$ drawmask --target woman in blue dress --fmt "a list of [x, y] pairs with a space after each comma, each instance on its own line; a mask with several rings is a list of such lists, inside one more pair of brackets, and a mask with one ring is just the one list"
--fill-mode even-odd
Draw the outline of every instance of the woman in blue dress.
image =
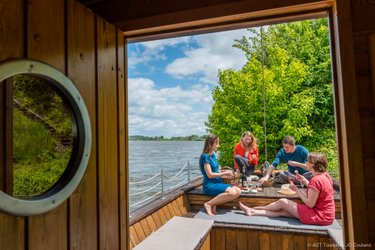
[[214, 152], [219, 149], [219, 138], [215, 135], [210, 135], [206, 138], [202, 154], [201, 155], [199, 161], [200, 168], [203, 175], [203, 193], [207, 195], [214, 196], [214, 198], [204, 204], [207, 214], [211, 216], [216, 214], [216, 206], [223, 203], [236, 199], [241, 193], [241, 189], [232, 185], [224, 183], [221, 177], [226, 178], [234, 177], [233, 171], [227, 170], [219, 172], [219, 165], [216, 156]]

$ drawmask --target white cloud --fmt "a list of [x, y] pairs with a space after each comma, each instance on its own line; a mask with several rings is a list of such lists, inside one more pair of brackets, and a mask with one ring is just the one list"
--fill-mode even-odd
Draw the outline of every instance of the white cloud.
[[[134, 44], [129, 53], [128, 63], [131, 70], [142, 63], [146, 68], [147, 72], [140, 70], [133, 74], [140, 74], [144, 78], [135, 78], [129, 79], [129, 135], [139, 134], [150, 136], [162, 135], [166, 137], [206, 133], [204, 124], [211, 110], [213, 102], [211, 94], [212, 88], [217, 82], [218, 69], [232, 68], [236, 70], [241, 68], [246, 62], [245, 54], [239, 49], [233, 48], [234, 40], [249, 35], [249, 31], [243, 30], [230, 31], [185, 37], [159, 40]], [[144, 76], [151, 77], [159, 72], [165, 63], [169, 63], [164, 71], [174, 78], [181, 79], [188, 89], [179, 86], [160, 88], [160, 86], [164, 86], [163, 82], [154, 82]], [[172, 51], [178, 47], [180, 58], [170, 57], [167, 53]], [[186, 79], [194, 79], [195, 84], [187, 83]]]
[[173, 47], [181, 43], [186, 43], [186, 44], [190, 41], [191, 37], [181, 37], [179, 38], [167, 39], [144, 42], [135, 45], [135, 50], [137, 51], [132, 51], [129, 55], [128, 61], [128, 65], [132, 68], [141, 63], [147, 63], [154, 60], [167, 60], [166, 54], [165, 56], [164, 51], [167, 47]]
[[178, 79], [189, 77], [195, 74], [203, 74], [199, 82], [215, 84], [217, 81], [217, 75], [218, 69], [229, 69], [227, 68], [239, 69], [246, 63], [246, 57], [243, 51], [232, 46], [235, 39], [239, 39], [243, 36], [248, 36], [249, 32], [243, 29], [242, 30], [228, 31], [196, 36], [192, 38], [198, 44], [198, 48], [192, 48], [184, 52], [185, 57], [175, 59], [173, 62], [166, 67], [166, 72]]
[[210, 111], [212, 105], [211, 88], [207, 85], [203, 85], [199, 84], [193, 85], [188, 89], [183, 89], [178, 86], [171, 88], [156, 89], [153, 81], [145, 78], [134, 78], [128, 80], [129, 88], [128, 108], [129, 112], [129, 134], [134, 135], [139, 134], [152, 136], [161, 135], [168, 137], [180, 135], [205, 134], [205, 128], [204, 123], [207, 119], [207, 115]]

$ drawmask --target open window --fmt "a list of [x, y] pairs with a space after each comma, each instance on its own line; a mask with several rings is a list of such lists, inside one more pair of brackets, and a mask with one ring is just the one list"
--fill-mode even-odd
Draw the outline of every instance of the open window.
[[[339, 160], [337, 150], [334, 95], [335, 87], [331, 62], [331, 47], [330, 20], [328, 11], [303, 15], [265, 20], [254, 22], [229, 25], [224, 27], [212, 27], [201, 30], [192, 30], [170, 34], [162, 34], [146, 37], [129, 38], [129, 43], [136, 43], [150, 41], [155, 38], [164, 40], [154, 40], [155, 43], [176, 45], [180, 41], [186, 43], [195, 39], [191, 37], [215, 36], [218, 41], [225, 38], [230, 31], [240, 27], [244, 30], [243, 35], [248, 34], [246, 38], [238, 37], [233, 43], [243, 54], [246, 60], [243, 65], [234, 69], [230, 67], [222, 68], [216, 83], [207, 92], [214, 92], [217, 104], [220, 100], [230, 105], [217, 107], [210, 106], [206, 115], [212, 118], [207, 120], [209, 130], [219, 134], [221, 138], [221, 147], [225, 152], [221, 155], [222, 165], [232, 165], [233, 141], [228, 141], [233, 135], [225, 136], [225, 130], [230, 130], [239, 136], [244, 130], [251, 130], [257, 135], [260, 149], [261, 163], [267, 160], [272, 161], [281, 145], [281, 138], [286, 135], [292, 135], [297, 138], [297, 143], [305, 145], [310, 151], [319, 151], [325, 153], [330, 163], [329, 171], [335, 178], [339, 179]], [[183, 73], [183, 54], [191, 56], [200, 47], [196, 45], [188, 46], [179, 52], [179, 77], [192, 77]], [[128, 94], [135, 99], [137, 95], [131, 89], [144, 90], [142, 83], [138, 81], [138, 85], [128, 88]], [[130, 179], [132, 179], [132, 168], [138, 169], [130, 151]], [[144, 75], [136, 76], [145, 80], [152, 71], [152, 68], [143, 68]], [[129, 130], [132, 131], [132, 126], [137, 126], [139, 120], [129, 117]], [[212, 64], [219, 64], [224, 63], [220, 59], [216, 60], [204, 58]], [[187, 63], [201, 65], [199, 59], [194, 60], [190, 57]], [[159, 81], [166, 68], [158, 68]], [[135, 51], [129, 51], [129, 65], [132, 65], [131, 57]], [[129, 76], [133, 77], [132, 68], [128, 68]], [[235, 122], [247, 116], [246, 122]], [[136, 84], [132, 78], [128, 85]], [[165, 65], [165, 58], [162, 59], [160, 65]], [[159, 124], [156, 122], [149, 122], [148, 124]], [[178, 83], [183, 80], [175, 78]], [[134, 108], [130, 103], [128, 109]], [[252, 31], [245, 31], [248, 27]], [[181, 36], [188, 34], [193, 36]], [[235, 94], [230, 95], [230, 91]]]

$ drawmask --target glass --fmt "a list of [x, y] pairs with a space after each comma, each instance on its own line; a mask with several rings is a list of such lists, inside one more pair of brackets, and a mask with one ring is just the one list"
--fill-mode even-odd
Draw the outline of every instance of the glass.
[[[49, 65], [39, 61], [23, 59], [5, 61], [0, 64], [0, 138], [2, 145], [0, 149], [0, 157], [2, 161], [0, 168], [0, 211], [19, 216], [28, 216], [40, 214], [54, 209], [70, 197], [81, 181], [86, 171], [90, 155], [92, 139], [90, 119], [87, 108], [80, 94], [71, 80], [58, 70]], [[17, 186], [17, 182], [27, 185], [27, 192], [21, 191]], [[43, 187], [37, 190], [32, 190], [36, 186]], [[27, 133], [23, 132], [29, 128], [33, 129]], [[45, 182], [45, 175], [48, 181], [53, 180], [52, 182]], [[64, 139], [58, 135], [67, 135]], [[50, 133], [52, 129], [56, 133]], [[22, 150], [20, 154], [17, 150]]]
[[69, 112], [66, 108], [64, 101], [61, 97], [58, 90], [47, 80], [39, 76], [24, 74], [17, 74], [7, 79], [0, 84], [11, 92], [9, 103], [12, 106], [7, 115], [12, 121], [12, 134], [11, 138], [13, 147], [11, 152], [13, 164], [11, 163], [7, 170], [12, 172], [11, 190], [7, 190], [7, 193], [19, 199], [30, 199], [44, 193], [56, 184], [65, 171], [67, 167], [72, 154], [74, 134], [73, 133], [73, 127]]
[[294, 183], [294, 182], [296, 178], [297, 177], [291, 174], [289, 174], [288, 177], [288, 179], [290, 183]]

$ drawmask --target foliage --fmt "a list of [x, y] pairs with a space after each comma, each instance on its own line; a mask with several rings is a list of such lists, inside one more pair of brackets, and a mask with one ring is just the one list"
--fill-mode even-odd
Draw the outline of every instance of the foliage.
[[53, 186], [65, 170], [71, 155], [71, 148], [67, 147], [64, 151], [56, 150], [57, 139], [52, 136], [47, 129], [37, 122], [31, 120], [26, 117], [19, 111], [15, 108], [14, 112], [13, 131], [13, 158], [14, 162], [13, 181], [13, 192], [15, 196], [26, 197], [37, 194], [43, 193]]
[[169, 138], [167, 138], [163, 136], [156, 136], [152, 137], [140, 135], [132, 135], [134, 136], [129, 136], [129, 140], [138, 141], [201, 141], [205, 140], [206, 136], [207, 135], [199, 135], [181, 136], [177, 136]]
[[68, 112], [64, 102], [60, 95], [58, 90], [53, 87], [47, 80], [33, 76], [25, 75], [16, 75], [13, 80], [14, 84], [14, 98], [21, 102], [23, 106], [28, 108], [40, 116], [54, 127], [59, 133], [70, 137], [72, 133], [72, 123]]
[[[335, 134], [335, 125], [333, 105], [333, 91], [331, 79], [330, 50], [327, 18], [302, 21], [274, 25], [259, 29], [249, 29], [249, 37], [244, 37], [235, 41], [234, 46], [240, 49], [245, 53], [248, 60], [241, 70], [236, 71], [232, 69], [219, 71], [219, 83], [213, 92], [214, 106], [206, 124], [208, 132], [217, 134], [221, 138], [220, 159], [222, 165], [233, 165], [233, 147], [240, 140], [240, 136], [243, 131], [250, 130], [258, 139], [260, 163], [266, 161], [265, 152], [264, 124], [266, 124], [267, 160], [271, 161], [281, 147], [281, 141], [284, 136], [293, 135], [298, 144], [304, 145], [311, 151], [321, 151], [327, 154], [330, 161], [330, 169], [337, 169], [337, 156]], [[263, 122], [266, 114], [266, 123]], [[264, 88], [262, 80], [264, 76]]]
[[71, 154], [71, 152], [66, 151], [59, 156], [56, 155], [47, 157], [45, 156], [44, 160], [38, 163], [19, 164], [15, 166], [14, 173], [14, 196], [23, 197], [27, 197], [42, 193], [46, 191], [54, 185], [60, 178], [64, 171]]

